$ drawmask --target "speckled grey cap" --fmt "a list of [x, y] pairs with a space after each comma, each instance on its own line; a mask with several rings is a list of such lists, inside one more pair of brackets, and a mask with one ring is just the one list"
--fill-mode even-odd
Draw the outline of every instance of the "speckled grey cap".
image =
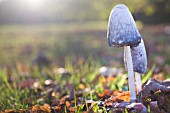
[[[133, 70], [139, 73], [144, 74], [146, 73], [147, 69], [147, 57], [145, 47], [143, 40], [142, 38], [141, 41], [141, 42], [138, 46], [131, 48], [131, 53], [133, 65]], [[126, 55], [124, 51], [124, 55], [125, 67], [127, 70], [128, 66], [127, 68], [127, 63], [125, 62], [127, 62], [125, 58], [126, 58]]]
[[134, 20], [128, 8], [128, 7], [123, 4], [117, 4], [113, 9], [110, 14], [108, 25], [108, 30], [107, 34], [108, 42], [110, 46], [118, 47], [129, 46], [133, 47], [138, 45], [141, 41], [141, 37], [139, 32], [137, 28]]

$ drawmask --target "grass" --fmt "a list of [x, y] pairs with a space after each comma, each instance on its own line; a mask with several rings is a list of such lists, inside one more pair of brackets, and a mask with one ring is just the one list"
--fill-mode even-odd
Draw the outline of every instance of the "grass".
[[[122, 90], [127, 90], [126, 81], [127, 74], [125, 73], [121, 76], [113, 78], [110, 82], [103, 77], [98, 78], [98, 69], [104, 65], [114, 67], [123, 67], [123, 48], [114, 48], [108, 47], [106, 36], [107, 22], [88, 22], [86, 23], [46, 25], [0, 25], [0, 52], [1, 50], [0, 60], [0, 110], [11, 109], [30, 109], [33, 105], [38, 104], [42, 105], [45, 103], [52, 105], [54, 101], [59, 100], [66, 95], [70, 95], [73, 96], [75, 102], [74, 107], [78, 106], [78, 112], [81, 112], [85, 106], [89, 109], [88, 106], [83, 104], [88, 99], [97, 101], [100, 100], [96, 93], [102, 93], [106, 87], [113, 91], [117, 89]], [[155, 36], [154, 34], [144, 30], [141, 31], [143, 37], [146, 41], [146, 45], [148, 52], [149, 69], [147, 74], [142, 76], [144, 83], [148, 78], [152, 77], [155, 69], [151, 69], [154, 63], [159, 70], [157, 73], [161, 72], [165, 73], [164, 79], [169, 78], [170, 64], [169, 53], [168, 53], [170, 46], [167, 44], [168, 36], [163, 34]], [[49, 63], [39, 65], [38, 56], [42, 53], [49, 61]], [[82, 91], [88, 88], [88, 92], [83, 93], [81, 104], [76, 96], [75, 92]], [[52, 87], [45, 84], [45, 80], [52, 80]], [[95, 111], [99, 110], [95, 103], [91, 109]], [[63, 73], [58, 72], [60, 68], [65, 69]], [[106, 112], [106, 108], [103, 106], [103, 112]], [[104, 86], [103, 81], [108, 81]], [[51, 92], [53, 96], [48, 96]], [[165, 47], [165, 51], [161, 50]], [[67, 108], [65, 108], [66, 112]]]
[[[52, 105], [53, 101], [55, 100], [59, 100], [65, 95], [70, 95], [70, 93], [72, 93], [71, 89], [74, 88], [74, 93], [73, 91], [74, 96], [75, 108], [78, 107], [78, 108], [77, 112], [81, 112], [84, 108], [85, 105], [88, 112], [90, 110], [95, 111], [99, 110], [98, 109], [98, 105], [96, 104], [95, 103], [93, 107], [89, 108], [87, 104], [82, 104], [88, 100], [98, 101], [101, 99], [96, 95], [103, 92], [106, 86], [112, 91], [116, 90], [118, 88], [114, 87], [117, 85], [119, 90], [126, 89], [127, 89], [125, 84], [128, 82], [124, 79], [126, 79], [127, 75], [124, 75], [122, 80], [118, 77], [112, 79], [115, 79], [108, 82], [104, 85], [103, 84], [106, 79], [105, 77], [100, 77], [100, 79], [95, 80], [98, 75], [98, 70], [101, 65], [99, 62], [94, 62], [93, 60], [89, 60], [84, 64], [79, 66], [71, 64], [67, 61], [65, 68], [69, 70], [67, 71], [71, 74], [69, 75], [55, 74], [52, 70], [54, 69], [44, 68], [41, 71], [36, 69], [38, 68], [37, 67], [33, 67], [33, 71], [30, 72], [30, 76], [26, 77], [23, 76], [18, 74], [14, 75], [15, 80], [11, 81], [10, 82], [11, 77], [5, 74], [4, 70], [0, 71], [1, 78], [0, 89], [0, 104], [1, 110], [9, 109], [13, 109], [17, 110], [22, 109], [30, 109], [33, 105], [38, 104], [42, 105], [46, 103]], [[21, 81], [24, 81], [26, 85], [28, 81], [27, 79], [32, 79], [36, 80], [39, 85], [39, 86], [33, 88], [29, 88], [33, 85], [29, 84], [24, 87], [21, 88]], [[82, 91], [86, 89], [87, 87], [88, 91], [83, 93], [81, 104], [77, 99], [75, 92], [78, 91]], [[54, 81], [58, 84], [52, 87], [49, 87], [45, 86], [45, 80], [49, 80], [49, 79]], [[53, 87], [52, 92], [56, 94], [53, 97], [49, 96], [49, 92], [47, 90], [51, 88]], [[55, 90], [56, 86], [57, 86], [59, 86], [60, 90], [58, 92]], [[17, 70], [13, 69], [12, 72], [13, 73]], [[103, 110], [106, 111], [106, 108], [103, 107]]]
[[[15, 63], [15, 61], [19, 61], [21, 62], [28, 63], [29, 64], [32, 59], [38, 54], [42, 52], [46, 54], [51, 58], [55, 60], [60, 59], [58, 60], [64, 62], [64, 58], [67, 56], [72, 57], [74, 58], [76, 53], [76, 56], [95, 56], [100, 54], [96, 52], [103, 52], [108, 50], [109, 48], [108, 46], [104, 46], [102, 45], [107, 45], [105, 33], [106, 25], [103, 28], [103, 23], [99, 26], [95, 26], [94, 23], [88, 23], [86, 24], [81, 24], [51, 25], [33, 25], [35, 26], [27, 25], [22, 25], [16, 26], [18, 25], [10, 26], [4, 26], [0, 27], [1, 42], [0, 43], [0, 49], [2, 52], [0, 57], [1, 61], [1, 63]], [[27, 59], [27, 61], [26, 61], [22, 59]], [[79, 29], [79, 26], [83, 26], [81, 27]], [[87, 29], [87, 26], [91, 26], [89, 27]]]
[[[101, 65], [99, 62], [95, 62], [92, 60], [90, 60], [85, 63], [81, 65], [80, 66], [71, 64], [67, 61], [65, 68], [69, 70], [67, 71], [71, 74], [69, 75], [55, 74], [52, 70], [54, 69], [44, 68], [40, 71], [41, 70], [37, 70], [37, 67], [33, 67], [32, 71], [29, 71], [30, 75], [26, 77], [22, 75], [18, 74], [14, 75], [14, 78], [7, 75], [5, 70], [1, 70], [0, 72], [1, 72], [0, 76], [2, 79], [1, 78], [0, 89], [1, 93], [0, 94], [0, 100], [1, 110], [10, 109], [28, 109], [32, 106], [36, 104], [42, 104], [47, 103], [51, 105], [51, 104], [53, 100], [49, 99], [47, 88], [44, 84], [45, 80], [49, 80], [50, 79], [56, 82], [58, 87], [58, 84], [61, 89], [58, 93], [59, 93], [59, 97], [53, 97], [55, 101], [55, 99], [59, 99], [63, 97], [65, 95], [70, 94], [70, 89], [68, 88], [74, 88], [74, 93], [75, 91], [85, 90], [83, 89], [87, 88], [89, 90], [83, 94], [85, 96], [81, 99], [85, 101], [90, 99], [96, 101], [101, 100], [95, 95], [97, 94], [92, 93], [95, 88], [95, 92], [99, 93], [103, 92], [104, 86], [102, 85], [99, 88], [98, 85], [103, 83], [101, 83], [99, 80], [95, 80], [98, 75], [98, 70]], [[37, 82], [38, 82], [40, 87], [35, 87], [32, 89], [29, 84], [24, 87], [21, 88], [22, 84], [21, 85], [21, 81], [24, 81], [26, 85], [28, 81], [27, 79], [31, 79], [38, 80]], [[110, 87], [110, 88], [117, 83], [122, 83], [122, 79], [116, 79], [115, 77], [115, 83], [111, 85], [111, 80], [110, 82], [105, 85]], [[80, 106], [78, 111], [82, 111], [83, 104], [79, 104], [79, 106]], [[97, 106], [95, 104], [93, 110], [95, 111], [97, 110]], [[10, 73], [15, 73], [16, 69], [12, 69], [11, 71], [13, 71]], [[76, 97], [75, 92], [74, 94], [74, 99], [76, 103]], [[105, 80], [106, 78], [102, 77], [101, 79]], [[120, 90], [123, 85], [123, 84], [119, 87]], [[16, 79], [12, 81], [9, 80], [13, 78], [13, 79]], [[57, 93], [54, 89], [53, 92]], [[73, 86], [70, 87], [70, 85], [75, 85]], [[41, 89], [43, 91], [38, 91]], [[51, 87], [54, 88], [55, 90], [55, 87]], [[77, 106], [77, 104], [74, 105]], [[55, 68], [57, 67], [52, 67]], [[80, 86], [83, 85], [82, 87]], [[116, 89], [111, 89], [114, 90]]]
[[[33, 105], [37, 103], [39, 103], [38, 100], [43, 95], [40, 95], [38, 91], [38, 87], [33, 88], [35, 89], [29, 88], [29, 85], [27, 85], [23, 88], [20, 88], [19, 83], [22, 81], [28, 82], [27, 79], [33, 79], [38, 80], [38, 81], [43, 88], [41, 89], [44, 89], [44, 81], [50, 79], [51, 79], [57, 82], [61, 89], [60, 95], [64, 94], [65, 93], [67, 94], [69, 90], [67, 87], [63, 87], [67, 85], [66, 81], [67, 82], [72, 85], [74, 85], [76, 89], [77, 89], [80, 84], [82, 79], [84, 80], [83, 85], [89, 85], [90, 83], [92, 88], [96, 84], [92, 84], [92, 81], [94, 80], [98, 73], [98, 69], [100, 65], [98, 63], [91, 61], [84, 64], [80, 67], [75, 66], [67, 62], [65, 68], [67, 69], [70, 74], [71, 75], [56, 74], [48, 69], [50, 68], [43, 68], [40, 72], [35, 65], [32, 70], [34, 71], [29, 72], [30, 75], [26, 77], [22, 75], [18, 74], [18, 72], [16, 72], [17, 74], [11, 77], [5, 73], [7, 72], [1, 69], [0, 72], [0, 76], [1, 80], [0, 85], [1, 86], [0, 89], [1, 93], [0, 94], [0, 101], [1, 109], [13, 108], [16, 109], [27, 109], [28, 107], [28, 105]], [[15, 73], [16, 69], [15, 69], [10, 70], [13, 71], [10, 73]], [[90, 92], [90, 98], [92, 98], [92, 94]], [[55, 69], [56, 67], [52, 67], [51, 70], [53, 68]], [[44, 74], [44, 76], [43, 77], [40, 75]], [[11, 81], [10, 79], [16, 79]], [[47, 99], [46, 101], [51, 101]], [[30, 104], [29, 101], [29, 100], [31, 100]]]
[[[0, 49], [1, 53], [0, 58], [0, 62], [3, 66], [3, 64], [15, 64], [17, 61], [26, 64], [31, 64], [32, 60], [40, 53], [44, 53], [51, 59], [59, 64], [58, 62], [62, 61], [61, 65], [65, 61], [65, 57], [69, 57], [71, 60], [78, 59], [75, 57], [81, 57], [88, 58], [90, 55], [101, 61], [103, 65], [107, 65], [111, 62], [114, 62], [117, 67], [122, 66], [123, 62], [121, 62], [123, 58], [123, 48], [113, 48], [109, 47], [107, 41], [106, 37], [107, 22], [86, 22], [84, 23], [78, 23], [74, 24], [68, 23], [68, 24], [36, 25], [8, 25], [0, 26]], [[151, 28], [147, 26], [140, 31], [144, 39], [147, 50], [148, 55], [149, 67], [151, 68], [153, 64], [162, 65], [162, 61], [169, 65], [170, 60], [168, 56], [169, 54], [168, 52], [170, 48], [169, 43], [168, 45], [169, 40], [168, 35], [162, 34], [158, 34], [156, 28], [160, 26], [154, 26]]]

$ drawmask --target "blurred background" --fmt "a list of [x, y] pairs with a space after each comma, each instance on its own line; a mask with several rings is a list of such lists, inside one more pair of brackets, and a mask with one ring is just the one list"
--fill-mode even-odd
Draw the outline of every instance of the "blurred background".
[[88, 58], [103, 65], [101, 66], [123, 67], [123, 48], [117, 48], [109, 47], [107, 40], [107, 24], [110, 12], [115, 5], [119, 3], [123, 3], [127, 5], [135, 18], [137, 25], [143, 38], [144, 39], [148, 57], [148, 70], [154, 65], [156, 65], [155, 72], [156, 73], [164, 72], [163, 73], [168, 76], [170, 72], [170, 24], [170, 0], [125, 0], [0, 0], [0, 67], [9, 66], [14, 66], [18, 63], [30, 66], [36, 64], [42, 66], [52, 65], [64, 67], [66, 60], [76, 63], [86, 62]]

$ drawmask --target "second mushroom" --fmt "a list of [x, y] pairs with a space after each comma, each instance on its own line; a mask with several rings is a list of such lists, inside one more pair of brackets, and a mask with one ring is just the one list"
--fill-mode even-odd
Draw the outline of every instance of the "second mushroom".
[[[132, 47], [131, 49], [131, 53], [133, 65], [133, 69], [136, 73], [135, 74], [136, 85], [137, 89], [137, 93], [139, 93], [142, 89], [141, 77], [140, 74], [145, 74], [147, 70], [147, 57], [144, 43], [143, 39], [141, 39], [141, 43], [136, 47]], [[125, 50], [124, 53], [124, 57], [125, 67], [127, 71], [127, 66], [128, 68], [126, 61], [127, 63], [127, 56]]]
[[[115, 6], [111, 12], [109, 19], [107, 36], [109, 45], [111, 46], [118, 47], [124, 47], [125, 49], [125, 65], [128, 72], [128, 81], [130, 93], [130, 99], [131, 101], [135, 101], [136, 100], [136, 96], [134, 74], [134, 70], [141, 73], [141, 72], [144, 73], [146, 72], [146, 62], [145, 63], [141, 64], [144, 58], [145, 60], [146, 61], [146, 54], [144, 45], [140, 34], [137, 28], [134, 20], [128, 8], [128, 7], [123, 4], [119, 4]], [[137, 57], [140, 56], [142, 57]]]

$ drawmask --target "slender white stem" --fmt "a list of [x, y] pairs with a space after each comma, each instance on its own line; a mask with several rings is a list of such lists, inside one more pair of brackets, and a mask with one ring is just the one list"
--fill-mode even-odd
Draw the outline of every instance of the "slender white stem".
[[128, 81], [130, 93], [130, 99], [131, 101], [135, 101], [136, 99], [136, 97], [135, 84], [134, 77], [133, 66], [131, 54], [130, 46], [125, 46], [126, 61], [127, 63], [128, 77]]
[[136, 72], [135, 75], [136, 82], [137, 90], [137, 95], [142, 89], [141, 77], [140, 73]]

